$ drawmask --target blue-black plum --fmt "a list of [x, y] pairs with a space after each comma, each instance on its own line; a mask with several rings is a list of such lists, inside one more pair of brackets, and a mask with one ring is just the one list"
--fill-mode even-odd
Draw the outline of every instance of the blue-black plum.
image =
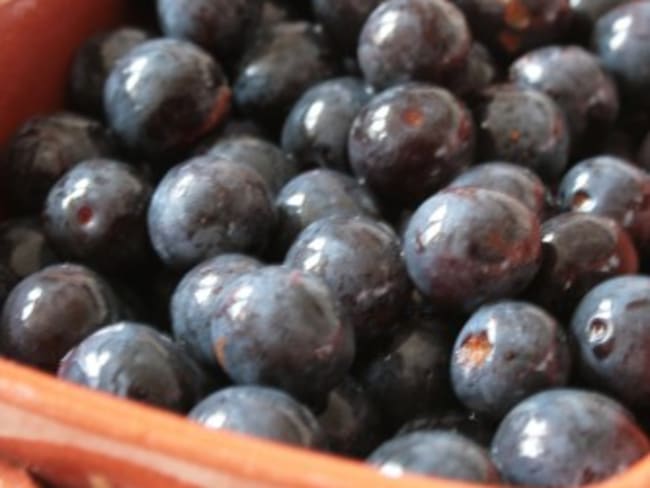
[[341, 311], [353, 326], [358, 338], [381, 335], [399, 318], [407, 302], [410, 285], [402, 255], [399, 239], [389, 226], [366, 217], [337, 216], [316, 221], [304, 230], [296, 239], [286, 255], [285, 264], [291, 267], [320, 277], [330, 288]]
[[189, 42], [171, 39], [155, 39], [141, 44], [119, 59], [107, 79], [104, 89], [104, 106], [109, 124], [128, 148], [158, 165], [164, 165], [178, 160], [203, 136], [220, 123], [229, 110], [231, 93], [220, 65], [206, 52]]
[[569, 347], [566, 334], [558, 322], [541, 308], [525, 302], [506, 300], [483, 306], [472, 315], [459, 334], [454, 345], [451, 362], [452, 385], [457, 396], [467, 408], [487, 417], [499, 420], [514, 406], [528, 396], [550, 388], [564, 386], [568, 382], [571, 364]]
[[101, 391], [181, 412], [186, 412], [204, 396], [208, 384], [199, 367], [169, 338], [148, 325], [132, 322], [119, 322], [106, 326], [87, 337], [67, 353], [62, 360], [57, 373], [59, 378]]
[[309, 409], [281, 390], [267, 387], [249, 385], [227, 387], [205, 398], [192, 409], [189, 414], [190, 419], [210, 429], [218, 430], [222, 429], [288, 444], [309, 448], [322, 449], [327, 445], [325, 434], [314, 415]]
[[274, 211], [269, 190], [261, 175], [250, 167], [224, 159], [204, 156], [191, 159], [174, 167], [167, 173], [154, 192], [148, 212], [148, 226], [152, 243], [161, 260], [170, 268], [181, 270], [187, 269], [208, 258], [226, 253], [239, 252], [246, 254], [261, 253], [266, 246], [274, 221]]
[[83, 266], [70, 264], [58, 264], [49, 266], [30, 275], [18, 283], [9, 295], [4, 305], [0, 322], [0, 341], [4, 355], [46, 370], [56, 370], [59, 362], [70, 349], [83, 339], [105, 325], [124, 318], [124, 309], [108, 283], [93, 271]]
[[616, 402], [601, 394], [573, 389], [556, 389], [539, 393], [525, 400], [514, 408], [501, 423], [494, 437], [491, 448], [492, 459], [501, 473], [503, 481], [517, 485], [557, 488], [576, 487], [601, 481], [626, 469], [650, 452], [650, 443], [629, 412]]
[[376, 466], [381, 472], [388, 476], [397, 476], [407, 472], [447, 479], [459, 480], [489, 484], [500, 482], [498, 473], [490, 458], [489, 453], [482, 447], [470, 440], [456, 433], [438, 430], [423, 430], [399, 436], [384, 443], [372, 453], [368, 459], [369, 463]]
[[217, 298], [222, 289], [233, 280], [239, 276], [262, 266], [260, 262], [254, 258], [239, 254], [223, 254], [202, 262], [189, 271], [182, 279], [173, 292], [170, 303], [170, 312], [174, 337], [194, 359], [203, 364], [210, 365], [218, 365], [212, 346], [210, 327], [212, 316], [216, 311]]
[[146, 215], [153, 189], [141, 174], [131, 166], [119, 161], [102, 159], [93, 159], [81, 162], [64, 175], [51, 189], [46, 200], [43, 215], [44, 227], [49, 240], [62, 257], [93, 266], [106, 273], [129, 272], [143, 269], [151, 259], [152, 252], [147, 231]]
[[403, 248], [409, 274], [420, 291], [439, 307], [469, 312], [486, 302], [515, 295], [523, 290], [534, 277], [539, 267], [541, 254], [540, 224], [537, 216], [513, 198], [495, 191], [472, 187], [446, 189], [436, 194], [422, 204], [412, 216], [405, 231]]
[[243, 274], [228, 284], [218, 296], [211, 322], [211, 333], [214, 352], [220, 365], [230, 378], [237, 384], [259, 384], [281, 388], [302, 401], [318, 404], [324, 400], [326, 395], [343, 380], [351, 365], [355, 354], [354, 330], [338, 308], [331, 292], [322, 280], [310, 274], [280, 266], [269, 266]]

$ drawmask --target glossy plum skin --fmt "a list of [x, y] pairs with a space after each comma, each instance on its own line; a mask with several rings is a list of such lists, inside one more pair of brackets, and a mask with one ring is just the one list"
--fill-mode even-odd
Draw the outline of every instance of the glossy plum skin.
[[404, 262], [402, 258], [399, 239], [389, 226], [366, 217], [354, 217], [345, 216], [325, 218], [312, 224], [297, 237], [286, 256], [285, 265], [320, 277], [330, 288], [341, 311], [350, 322], [359, 339], [382, 335], [400, 316], [407, 302], [410, 286]]
[[379, 349], [355, 368], [355, 376], [366, 391], [382, 415], [386, 427], [395, 429], [416, 416], [428, 413], [446, 402], [450, 396], [448, 376], [451, 345], [453, 342], [447, 329], [448, 324], [430, 320], [414, 322], [412, 328], [398, 331], [387, 345]]
[[168, 37], [190, 41], [212, 53], [220, 60], [230, 63], [236, 60], [246, 42], [254, 32], [261, 19], [263, 0], [193, 0], [189, 1], [169, 0], [156, 0], [156, 6], [160, 27], [164, 34]]
[[281, 137], [283, 150], [292, 155], [300, 167], [306, 168], [315, 167], [325, 167], [343, 171], [349, 171], [347, 148], [349, 130], [358, 112], [371, 98], [372, 90], [360, 79], [349, 77], [331, 79], [315, 85], [304, 93], [294, 106], [285, 121]]
[[517, 200], [541, 218], [545, 211], [547, 191], [543, 182], [533, 171], [516, 164], [500, 162], [487, 162], [469, 168], [460, 174], [449, 184], [447, 188], [476, 187], [496, 191], [503, 193]]
[[215, 158], [227, 159], [250, 167], [258, 172], [263, 178], [272, 194], [276, 195], [285, 184], [298, 173], [298, 166], [295, 161], [285, 156], [281, 149], [274, 144], [258, 137], [244, 136], [232, 136], [219, 141], [208, 150], [206, 155]]
[[650, 356], [647, 352], [650, 348], [650, 336], [647, 325], [647, 318], [650, 311], [650, 277], [638, 275], [631, 275], [609, 279], [593, 289], [585, 296], [576, 309], [571, 324], [571, 330], [578, 347], [581, 373], [589, 383], [622, 399], [629, 405], [644, 406], [650, 405], [650, 390], [648, 378], [650, 367]]
[[576, 487], [600, 481], [624, 470], [647, 454], [650, 449], [649, 441], [629, 412], [612, 399], [600, 394], [572, 389], [556, 389], [540, 393], [528, 398], [514, 408], [501, 423], [493, 440], [491, 450], [492, 458], [500, 471], [504, 481], [518, 485], [552, 488]]
[[103, 97], [104, 84], [118, 59], [126, 54], [132, 49], [150, 38], [151, 34], [141, 29], [133, 27], [124, 27], [109, 31], [101, 32], [87, 39], [76, 52], [69, 77], [69, 91], [71, 103], [82, 112], [101, 118], [104, 114]]
[[309, 409], [281, 390], [267, 387], [249, 385], [228, 387], [214, 393], [204, 399], [191, 410], [188, 417], [192, 420], [210, 429], [224, 429], [273, 441], [314, 449], [323, 449], [327, 445], [325, 435], [318, 421]]
[[317, 82], [334, 76], [337, 72], [338, 68], [320, 26], [304, 22], [281, 22], [260, 31], [256, 39], [244, 55], [233, 85], [234, 98], [237, 106], [243, 113], [253, 117], [269, 127], [281, 126], [285, 116], [304, 91]]
[[152, 252], [147, 233], [146, 215], [153, 188], [133, 167], [119, 161], [103, 159], [94, 159], [81, 162], [65, 174], [50, 190], [43, 212], [44, 229], [51, 243], [62, 257], [87, 264], [107, 273], [130, 273], [143, 270], [151, 260]]
[[381, 3], [370, 15], [364, 25], [359, 37], [357, 54], [360, 67], [365, 79], [372, 85], [378, 88], [384, 88], [400, 83], [411, 81], [439, 82], [446, 74], [462, 66], [467, 60], [471, 44], [471, 34], [463, 14], [452, 4], [444, 0], [388, 0]]
[[412, 216], [405, 232], [403, 246], [408, 272], [418, 289], [436, 305], [440, 307], [470, 312], [485, 302], [515, 295], [526, 287], [538, 270], [541, 254], [540, 226], [537, 216], [511, 197], [494, 191], [477, 188], [455, 188], [441, 191], [423, 203]]
[[400, 436], [386, 442], [370, 455], [368, 462], [387, 475], [395, 473], [409, 472], [446, 479], [460, 480], [478, 483], [492, 484], [500, 481], [498, 473], [489, 456], [487, 451], [472, 441], [458, 434], [451, 432], [431, 430], [423, 430]]
[[48, 115], [34, 117], [23, 124], [18, 130], [9, 144], [7, 154], [3, 164], [5, 179], [5, 187], [10, 205], [15, 213], [35, 213], [40, 211], [51, 187], [64, 173], [76, 164], [86, 159], [98, 157], [110, 157], [116, 152], [114, 139], [108, 130], [96, 121], [73, 113], [59, 112]]
[[55, 263], [58, 259], [47, 238], [40, 222], [36, 219], [18, 218], [4, 221], [0, 226], [0, 266], [5, 266], [10, 273], [15, 277], [16, 282], [38, 271], [47, 266]]
[[334, 216], [348, 216], [363, 215], [373, 218], [379, 218], [380, 211], [374, 199], [368, 190], [351, 177], [346, 174], [327, 169], [315, 169], [300, 174], [292, 179], [282, 188], [275, 201], [278, 222], [276, 227], [274, 241], [274, 253], [284, 258], [286, 252], [299, 234], [312, 223], [324, 218]]
[[492, 160], [507, 161], [527, 167], [535, 172], [546, 182], [554, 182], [562, 175], [568, 163], [570, 144], [570, 134], [564, 113], [550, 97], [540, 91], [508, 84], [491, 86], [482, 93], [475, 112], [477, 123], [477, 153], [479, 160], [488, 161]]
[[148, 228], [153, 245], [160, 258], [168, 267], [178, 270], [187, 269], [210, 257], [225, 253], [237, 252], [255, 254], [265, 249], [274, 220], [274, 211], [268, 187], [258, 172], [242, 164], [219, 158], [197, 157], [176, 166], [167, 173], [154, 192], [148, 212]]
[[510, 69], [510, 80], [520, 86], [539, 90], [551, 97], [564, 112], [571, 132], [571, 139], [574, 152], [580, 150], [584, 143], [591, 144], [603, 136], [616, 120], [619, 110], [618, 92], [614, 82], [600, 65], [598, 58], [583, 48], [576, 46], [561, 47], [551, 46], [529, 52], [514, 62]]
[[489, 447], [492, 438], [496, 427], [493, 423], [471, 412], [460, 409], [454, 409], [440, 411], [417, 417], [404, 424], [396, 434], [398, 436], [424, 430], [442, 430], [459, 434], [469, 439], [482, 446]]
[[219, 295], [211, 323], [211, 334], [214, 351], [220, 365], [236, 384], [259, 384], [281, 388], [302, 401], [320, 403], [331, 389], [340, 383], [349, 369], [355, 354], [354, 332], [348, 321], [342, 316], [330, 291], [323, 281], [309, 274], [279, 266], [268, 266], [242, 275], [225, 287]]
[[540, 391], [565, 385], [568, 381], [571, 365], [569, 348], [566, 335], [558, 322], [544, 310], [530, 303], [506, 300], [483, 306], [472, 315], [459, 334], [454, 345], [451, 362], [452, 385], [457, 396], [468, 409], [498, 421], [513, 407], [523, 399]]
[[527, 298], [541, 306], [561, 320], [570, 319], [575, 307], [587, 292], [599, 283], [615, 276], [636, 273], [639, 268], [639, 261], [633, 242], [627, 233], [612, 219], [581, 213], [564, 213], [548, 220], [542, 226], [542, 263], [539, 271], [526, 293]]
[[470, 24], [475, 37], [497, 52], [509, 57], [514, 56], [537, 47], [549, 44], [561, 39], [569, 26], [571, 18], [570, 0], [517, 0], [504, 2], [503, 0], [452, 0], [464, 13]]
[[650, 3], [645, 1], [624, 4], [610, 11], [598, 20], [593, 31], [592, 44], [603, 65], [615, 78], [623, 96], [633, 100], [635, 104], [650, 107], [650, 44], [648, 40], [650, 33]]
[[200, 368], [173, 342], [166, 336], [148, 325], [132, 322], [119, 322], [107, 326], [88, 336], [66, 354], [58, 369], [57, 376], [62, 379], [119, 396], [180, 412], [186, 412], [204, 396], [207, 383]]
[[322, 24], [325, 31], [342, 54], [352, 56], [356, 55], [357, 45], [360, 32], [366, 20], [373, 10], [380, 4], [383, 0], [311, 0], [311, 5], [316, 19]]
[[434, 86], [418, 83], [407, 83], [387, 90], [374, 97], [358, 114], [351, 128], [348, 142], [349, 160], [354, 173], [365, 182], [371, 190], [381, 197], [404, 203], [418, 203], [440, 188], [472, 162], [474, 151], [474, 125], [470, 112], [450, 92]]
[[262, 263], [254, 258], [239, 254], [224, 254], [210, 259], [197, 265], [185, 275], [175, 289], [171, 298], [170, 307], [173, 334], [176, 341], [183, 346], [187, 353], [200, 363], [211, 366], [217, 366], [217, 361], [212, 348], [210, 325], [212, 316], [216, 311], [216, 299], [224, 286], [243, 274], [261, 267]]
[[0, 338], [4, 355], [45, 370], [55, 371], [59, 362], [66, 352], [84, 338], [103, 326], [121, 319], [124, 315], [123, 307], [106, 281], [94, 272], [82, 266], [70, 264], [59, 264], [49, 266], [23, 279], [10, 293], [3, 308], [0, 324]]
[[644, 252], [650, 242], [650, 175], [626, 161], [615, 157], [603, 155], [581, 161], [565, 174], [558, 188], [558, 202], [562, 210], [593, 214], [612, 218], [627, 230], [637, 245], [640, 252]]
[[318, 419], [329, 441], [330, 448], [333, 452], [354, 457], [361, 457], [365, 456], [378, 445], [382, 438], [383, 431], [380, 417], [378, 411], [363, 388], [354, 380], [350, 376], [330, 392], [324, 410], [318, 415]]
[[109, 124], [128, 148], [158, 165], [163, 165], [184, 155], [200, 137], [218, 125], [226, 115], [230, 107], [230, 91], [221, 68], [213, 58], [200, 48], [188, 42], [171, 39], [156, 39], [141, 44], [120, 58], [109, 75], [104, 88], [104, 106]]

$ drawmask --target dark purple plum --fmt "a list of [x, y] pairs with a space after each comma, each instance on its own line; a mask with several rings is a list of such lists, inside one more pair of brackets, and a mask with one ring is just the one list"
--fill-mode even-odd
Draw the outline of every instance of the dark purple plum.
[[318, 84], [307, 90], [295, 104], [284, 123], [282, 134], [282, 148], [293, 157], [301, 168], [325, 167], [343, 171], [349, 171], [347, 148], [349, 130], [358, 112], [371, 98], [372, 90], [360, 79], [349, 77], [331, 79]]
[[408, 271], [417, 288], [437, 306], [469, 312], [486, 302], [515, 295], [524, 289], [534, 277], [539, 267], [541, 252], [540, 225], [537, 216], [513, 198], [498, 192], [477, 188], [455, 188], [441, 191], [423, 203], [412, 216], [405, 233], [403, 246]]
[[211, 319], [216, 310], [217, 298], [224, 286], [243, 274], [261, 267], [261, 263], [254, 258], [239, 254], [223, 254], [214, 258], [209, 259], [197, 265], [185, 275], [175, 289], [170, 302], [170, 310], [173, 334], [176, 341], [184, 347], [188, 354], [200, 363], [211, 366], [216, 366], [217, 362], [212, 346], [210, 327]]
[[481, 93], [475, 113], [477, 121], [477, 151], [479, 159], [485, 161], [495, 160], [506, 161], [524, 166], [534, 171], [546, 182], [555, 182], [563, 173], [568, 163], [570, 144], [570, 134], [564, 113], [550, 97], [538, 90], [507, 84], [491, 86]]
[[355, 56], [360, 32], [366, 20], [373, 10], [380, 4], [383, 0], [311, 0], [311, 4], [316, 20], [322, 24], [325, 31], [332, 40], [337, 49], [344, 55]]
[[65, 174], [50, 190], [43, 212], [44, 229], [48, 238], [59, 254], [64, 258], [90, 265], [108, 274], [141, 272], [151, 261], [152, 253], [147, 231], [146, 215], [153, 188], [133, 167], [119, 161], [103, 159], [93, 159], [81, 162]]
[[630, 275], [610, 279], [593, 288], [583, 299], [576, 308], [571, 324], [571, 331], [578, 346], [580, 369], [586, 380], [595, 387], [613, 394], [630, 405], [647, 407], [650, 403], [650, 332], [648, 325], [650, 310], [650, 277], [639, 275]]
[[512, 57], [537, 47], [550, 44], [563, 38], [567, 31], [571, 20], [570, 0], [452, 0], [463, 11], [477, 39], [484, 43], [496, 53]]
[[449, 386], [449, 365], [451, 346], [453, 341], [447, 324], [437, 320], [413, 319], [410, 329], [399, 330], [386, 346], [380, 347], [372, 353], [355, 368], [356, 377], [382, 415], [385, 427], [389, 429], [396, 429], [412, 418], [429, 413], [446, 404], [452, 395]]
[[515, 164], [500, 162], [488, 162], [469, 168], [457, 176], [448, 186], [449, 188], [476, 187], [496, 191], [513, 197], [541, 218], [545, 212], [547, 193], [546, 187], [539, 177], [531, 170]]
[[528, 53], [514, 62], [510, 69], [510, 80], [521, 87], [540, 90], [553, 99], [564, 112], [571, 134], [572, 148], [574, 152], [584, 151], [584, 144], [591, 145], [605, 135], [617, 119], [619, 108], [618, 92], [615, 83], [602, 68], [597, 57], [583, 48], [576, 46], [561, 47], [557, 46], [549, 46]]
[[304, 22], [281, 22], [259, 31], [252, 45], [244, 54], [233, 87], [234, 98], [237, 106], [243, 113], [271, 128], [281, 125], [286, 115], [305, 90], [315, 83], [336, 75], [338, 67], [320, 26]]
[[483, 306], [472, 315], [459, 334], [454, 344], [451, 362], [451, 376], [453, 388], [457, 396], [468, 409], [492, 419], [499, 420], [513, 407], [522, 400], [540, 391], [567, 385], [571, 367], [569, 345], [564, 331], [556, 320], [541, 308], [526, 302], [505, 300]]
[[399, 436], [382, 444], [369, 457], [368, 462], [377, 467], [384, 475], [392, 477], [398, 477], [405, 473], [411, 473], [432, 476], [439, 478], [467, 481], [484, 484], [498, 483], [501, 479], [486, 450], [469, 439], [456, 433], [439, 430], [423, 430]]
[[493, 440], [491, 450], [492, 458], [505, 482], [517, 485], [550, 488], [576, 487], [601, 481], [625, 470], [645, 456], [650, 450], [648, 439], [629, 412], [616, 402], [601, 394], [573, 389], [555, 389], [539, 393], [525, 400], [514, 408], [501, 423]]
[[593, 33], [592, 42], [595, 52], [599, 57], [603, 67], [613, 75], [617, 82], [622, 95], [636, 106], [650, 107], [650, 43], [648, 39], [650, 35], [650, 2], [645, 1], [629, 2], [609, 11], [596, 22]]
[[116, 153], [115, 142], [110, 132], [97, 121], [71, 113], [59, 112], [47, 115], [31, 118], [20, 127], [8, 145], [7, 154], [3, 161], [4, 185], [8, 199], [14, 213], [35, 213], [40, 211], [50, 189], [65, 172], [81, 161], [97, 157], [110, 157]]
[[252, 386], [234, 386], [225, 388], [212, 394], [204, 399], [193, 408], [188, 416], [192, 420], [210, 429], [219, 430], [223, 429], [278, 442], [316, 449], [323, 449], [327, 444], [325, 435], [318, 421], [309, 409], [284, 392], [275, 388]]
[[366, 80], [375, 87], [382, 88], [409, 81], [440, 82], [446, 75], [464, 65], [468, 57], [472, 40], [470, 30], [462, 13], [451, 3], [445, 0], [388, 0], [383, 2], [370, 14], [363, 27], [359, 37], [357, 54], [360, 67]]
[[417, 417], [404, 424], [396, 434], [398, 436], [424, 430], [442, 430], [457, 433], [469, 439], [482, 446], [489, 446], [496, 427], [493, 423], [471, 412], [460, 409], [453, 409], [449, 410], [444, 410]]
[[69, 85], [69, 93], [72, 105], [81, 111], [101, 118], [104, 114], [103, 97], [104, 84], [118, 59], [140, 44], [150, 39], [151, 34], [139, 28], [131, 27], [121, 27], [113, 30], [101, 32], [90, 37], [79, 47], [75, 55], [70, 74]]
[[4, 355], [45, 370], [55, 371], [59, 362], [68, 351], [83, 339], [105, 325], [122, 319], [124, 315], [123, 307], [106, 281], [94, 272], [82, 266], [70, 264], [58, 264], [49, 266], [30, 275], [18, 283], [9, 295], [4, 305], [0, 322], [0, 341]]
[[378, 445], [382, 438], [383, 430], [379, 413], [367, 394], [357, 382], [350, 378], [346, 378], [342, 383], [330, 392], [325, 408], [317, 417], [329, 441], [330, 448], [333, 452], [354, 457], [361, 457], [365, 456]]
[[227, 63], [234, 63], [261, 20], [263, 0], [192, 0], [188, 1], [170, 0], [155, 0], [159, 22], [162, 31], [168, 37], [190, 41], [212, 53], [220, 60]]
[[380, 214], [379, 208], [368, 190], [348, 175], [330, 169], [316, 169], [299, 174], [288, 182], [282, 189], [275, 200], [278, 222], [275, 233], [274, 242], [274, 252], [283, 259], [286, 252], [299, 234], [312, 223], [323, 218], [335, 216], [348, 216], [363, 215], [374, 218], [379, 218]]
[[348, 321], [342, 316], [330, 291], [325, 283], [313, 275], [279, 266], [269, 266], [243, 274], [224, 287], [218, 296], [211, 324], [211, 333], [214, 352], [221, 367], [236, 384], [259, 384], [281, 388], [302, 401], [317, 403], [323, 401], [328, 393], [342, 381], [351, 366], [355, 352], [354, 332]]
[[84, 339], [66, 354], [59, 365], [57, 376], [62, 379], [119, 396], [180, 412], [186, 412], [205, 395], [208, 383], [201, 370], [171, 339], [148, 325], [132, 322], [118, 322], [102, 328]]
[[365, 182], [372, 191], [384, 198], [404, 203], [418, 203], [440, 188], [472, 162], [474, 151], [474, 125], [471, 115], [461, 102], [445, 89], [420, 83], [410, 83], [389, 89], [375, 96], [358, 114], [350, 130], [348, 147], [350, 164], [356, 175]]
[[650, 175], [626, 161], [615, 157], [603, 155], [581, 161], [565, 174], [558, 188], [558, 202], [562, 210], [586, 213], [612, 218], [629, 232], [637, 245], [640, 254], [644, 253], [650, 242]]
[[278, 146], [261, 138], [248, 136], [232, 136], [219, 141], [205, 152], [209, 157], [225, 159], [248, 166], [257, 171], [263, 178], [273, 195], [277, 194], [286, 183], [298, 173], [298, 166], [295, 161], [287, 157]]
[[526, 293], [527, 298], [553, 313], [560, 320], [570, 319], [576, 305], [589, 290], [601, 282], [618, 275], [633, 274], [639, 270], [639, 262], [634, 244], [628, 234], [612, 219], [581, 213], [564, 213], [548, 220], [542, 226], [542, 263], [539, 271]]
[[15, 276], [16, 280], [20, 280], [58, 261], [58, 257], [52, 248], [39, 221], [35, 219], [18, 218], [6, 220], [0, 225], [0, 266], [4, 266]]
[[120, 58], [109, 75], [104, 88], [104, 105], [109, 125], [129, 149], [159, 165], [174, 162], [185, 155], [198, 140], [221, 122], [229, 110], [231, 93], [221, 68], [209, 54], [189, 42], [171, 39], [155, 39], [141, 44]]
[[335, 216], [314, 222], [299, 235], [287, 253], [285, 265], [318, 276], [329, 286], [341, 311], [350, 322], [359, 340], [385, 334], [401, 315], [408, 300], [410, 285], [398, 237], [388, 225], [366, 217]]
[[269, 190], [261, 175], [246, 165], [219, 158], [197, 157], [176, 166], [167, 173], [154, 192], [148, 214], [148, 226], [152, 243], [160, 258], [168, 267], [179, 270], [187, 269], [210, 257], [226, 253], [256, 254], [264, 250], [274, 223], [274, 211]]

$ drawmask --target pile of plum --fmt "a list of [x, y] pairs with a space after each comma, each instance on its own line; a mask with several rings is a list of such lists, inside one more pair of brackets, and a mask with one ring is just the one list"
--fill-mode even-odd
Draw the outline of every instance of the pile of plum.
[[82, 385], [185, 414], [210, 429], [223, 429], [367, 460], [389, 477], [407, 472], [476, 482], [564, 488], [599, 481], [625, 470], [650, 452], [650, 31], [650, 0], [141, 0], [134, 7], [136, 23], [92, 36], [79, 48], [71, 65], [68, 109], [27, 120], [7, 144], [2, 170], [8, 218], [0, 224], [0, 354]]

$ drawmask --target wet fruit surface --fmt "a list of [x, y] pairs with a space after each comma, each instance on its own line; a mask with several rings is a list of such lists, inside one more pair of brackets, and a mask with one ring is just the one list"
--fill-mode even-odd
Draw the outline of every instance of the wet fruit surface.
[[513, 85], [498, 85], [487, 89], [481, 95], [481, 100], [476, 111], [478, 135], [477, 153], [479, 158], [486, 161], [492, 160], [509, 161], [525, 166], [534, 171], [547, 182], [555, 182], [567, 167], [570, 145], [570, 135], [564, 114], [551, 98], [539, 91], [526, 88], [520, 88]]
[[508, 414], [499, 427], [492, 443], [492, 457], [506, 482], [528, 486], [558, 487], [577, 486], [597, 482], [624, 470], [647, 454], [650, 446], [648, 439], [627, 411], [616, 402], [600, 394], [580, 390], [558, 389], [537, 394], [521, 403]]
[[355, 353], [355, 343], [352, 327], [337, 307], [332, 294], [323, 281], [307, 273], [277, 266], [255, 270], [240, 276], [224, 288], [217, 298], [216, 311], [212, 316], [211, 331], [213, 349], [219, 363], [234, 382], [241, 384], [259, 384], [280, 387], [300, 399], [317, 402], [342, 380], [350, 366]]
[[341, 311], [354, 328], [358, 338], [379, 335], [400, 316], [406, 302], [410, 288], [406, 268], [401, 255], [399, 240], [393, 231], [386, 225], [364, 217], [332, 217], [314, 222], [297, 237], [287, 254], [285, 265], [320, 277], [330, 288]]
[[472, 187], [443, 190], [424, 202], [416, 211], [408, 224], [404, 237], [404, 253], [409, 274], [420, 291], [441, 307], [471, 311], [484, 302], [515, 294], [523, 290], [537, 272], [540, 260], [540, 229], [537, 217], [524, 206], [512, 198], [494, 191]]
[[386, 199], [410, 203], [418, 203], [440, 188], [471, 162], [474, 148], [474, 126], [470, 113], [452, 94], [445, 90], [431, 85], [413, 83], [399, 86], [385, 91], [376, 96], [360, 111], [351, 128], [348, 145], [350, 163], [355, 174], [364, 181], [370, 189]]
[[372, 85], [381, 88], [409, 81], [423, 81], [438, 82], [448, 73], [466, 63], [471, 44], [471, 35], [463, 14], [450, 3], [444, 0], [389, 0], [382, 3], [370, 15], [361, 31], [358, 46], [358, 60], [364, 76]]

